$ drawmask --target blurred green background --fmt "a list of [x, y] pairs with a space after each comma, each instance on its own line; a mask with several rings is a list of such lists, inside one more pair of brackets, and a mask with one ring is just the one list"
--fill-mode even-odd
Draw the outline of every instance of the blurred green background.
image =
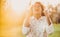
[[49, 37], [60, 37], [60, 24], [54, 24], [54, 30], [55, 30], [53, 34], [49, 35]]

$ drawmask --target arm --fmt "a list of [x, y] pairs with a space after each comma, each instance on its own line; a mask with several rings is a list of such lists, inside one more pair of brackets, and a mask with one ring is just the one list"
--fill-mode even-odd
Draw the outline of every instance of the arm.
[[48, 14], [48, 13], [45, 12], [44, 14], [45, 14], [47, 20], [48, 26], [49, 27], [46, 27], [47, 34], [50, 34], [54, 32], [53, 24]]
[[54, 29], [53, 24], [50, 18], [49, 17], [50, 25], [49, 24], [47, 30], [48, 34], [50, 34], [54, 32]]
[[49, 14], [48, 13], [44, 11], [44, 15], [46, 16], [48, 24], [49, 26], [51, 24], [51, 20]]
[[25, 18], [22, 29], [22, 33], [26, 35], [29, 33], [30, 29], [29, 19], [27, 18], [26, 20]]

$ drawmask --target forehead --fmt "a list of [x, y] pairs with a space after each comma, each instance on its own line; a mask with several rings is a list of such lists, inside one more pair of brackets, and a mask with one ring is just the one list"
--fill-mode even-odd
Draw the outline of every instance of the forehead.
[[41, 3], [40, 2], [36, 2], [33, 6], [34, 7], [40, 7], [41, 5]]
[[35, 6], [39, 5], [40, 6], [41, 5], [40, 2], [37, 2], [33, 5]]

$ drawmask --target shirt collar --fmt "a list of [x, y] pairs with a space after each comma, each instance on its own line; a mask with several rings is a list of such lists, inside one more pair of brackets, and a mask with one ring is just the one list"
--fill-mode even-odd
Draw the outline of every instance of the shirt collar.
[[[41, 16], [38, 20], [42, 20], [44, 16]], [[32, 16], [32, 19], [37, 20], [34, 16]]]

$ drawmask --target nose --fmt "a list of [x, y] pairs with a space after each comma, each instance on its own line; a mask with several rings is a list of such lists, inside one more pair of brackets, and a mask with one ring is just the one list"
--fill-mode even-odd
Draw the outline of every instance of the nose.
[[36, 10], [39, 10], [39, 7], [36, 7]]

